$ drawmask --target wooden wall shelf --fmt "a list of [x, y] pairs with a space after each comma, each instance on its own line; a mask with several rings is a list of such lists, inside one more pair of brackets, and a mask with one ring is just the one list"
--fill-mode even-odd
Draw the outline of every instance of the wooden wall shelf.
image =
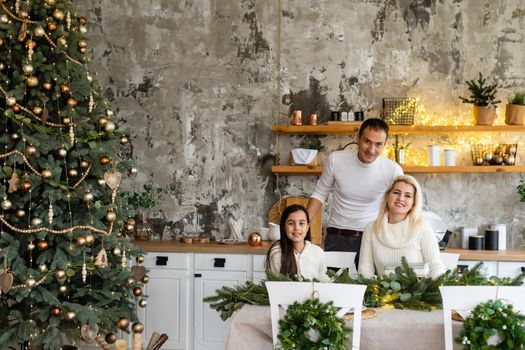
[[[525, 172], [525, 166], [402, 166], [404, 173], [488, 173], [507, 172], [505, 173], [514, 172]], [[308, 175], [321, 175], [324, 166], [316, 166], [312, 167], [308, 166], [298, 166], [280, 165], [278, 166], [272, 166], [272, 173], [287, 176], [297, 175], [301, 176]]]
[[[461, 132], [525, 132], [525, 125], [490, 125], [492, 126], [481, 125], [469, 126], [471, 125], [457, 126], [438, 126], [416, 125], [390, 125], [390, 134], [431, 134], [438, 133]], [[315, 126], [307, 125], [298, 126], [292, 125], [274, 125], [271, 131], [275, 133], [298, 134], [350, 134], [358, 132], [360, 124], [350, 124], [348, 125], [319, 125]]]

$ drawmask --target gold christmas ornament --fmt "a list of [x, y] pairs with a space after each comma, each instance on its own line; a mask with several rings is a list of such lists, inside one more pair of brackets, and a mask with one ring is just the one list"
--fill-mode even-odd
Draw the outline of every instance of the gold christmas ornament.
[[23, 180], [20, 184], [20, 188], [25, 191], [29, 191], [32, 187], [32, 185], [30, 181], [28, 180]]
[[4, 70], [6, 66], [5, 65], [5, 64], [0, 62], [0, 70]]
[[249, 234], [248, 241], [251, 246], [261, 246], [262, 244], [262, 239], [261, 235], [257, 232], [253, 232]]
[[110, 117], [111, 117], [115, 114], [114, 113], [111, 109], [108, 109], [105, 111], [107, 116]]
[[46, 4], [50, 6], [54, 5], [56, 2], [56, 0], [45, 0]]
[[98, 179], [97, 181], [98, 185], [103, 186], [106, 184], [104, 179]]
[[104, 155], [105, 156], [101, 156], [99, 159], [100, 164], [105, 165], [109, 164], [110, 163], [110, 159], [109, 157]]
[[82, 25], [80, 26], [79, 27], [79, 32], [84, 35], [87, 34], [87, 27]]
[[42, 113], [43, 109], [43, 108], [39, 106], [35, 106], [34, 108], [33, 106], [33, 113], [37, 115], [40, 115]]
[[129, 287], [130, 287], [135, 283], [135, 279], [132, 277], [128, 277], [126, 281], [126, 285]]
[[54, 18], [60, 21], [61, 21], [65, 18], [65, 14], [62, 10], [58, 9], [55, 9], [52, 14]]
[[42, 170], [41, 174], [42, 178], [47, 179], [51, 178], [53, 176], [52, 172], [48, 169], [43, 169], [45, 170]]
[[70, 106], [72, 108], [76, 107], [78, 103], [76, 99], [72, 97], [69, 97], [66, 102], [67, 102], [68, 106]]
[[4, 197], [0, 205], [3, 210], [8, 210], [12, 208], [12, 204], [10, 200], [9, 200], [5, 197]]
[[130, 167], [130, 174], [134, 175], [137, 174], [138, 170], [136, 167], [132, 167], [131, 169]]
[[36, 246], [32, 241], [27, 244], [27, 249], [30, 251], [34, 250], [36, 247]]
[[65, 319], [69, 321], [74, 320], [76, 318], [76, 314], [72, 311], [68, 311], [70, 312], [67, 312], [64, 316]]
[[36, 217], [31, 220], [31, 225], [33, 226], [37, 226], [41, 225], [43, 221], [40, 218]]
[[67, 156], [67, 150], [64, 148], [59, 148], [58, 151], [58, 155], [64, 158]]
[[27, 145], [25, 149], [25, 151], [26, 155], [30, 156], [34, 155], [37, 151], [36, 147], [32, 145]]
[[63, 93], [68, 93], [70, 90], [70, 88], [68, 84], [64, 83], [63, 83], [61, 84], [60, 85], [60, 91]]
[[70, 168], [72, 169], [69, 169], [68, 174], [73, 177], [74, 177], [78, 176], [78, 170], [74, 168]]
[[87, 18], [83, 16], [79, 17], [79, 23], [82, 25], [86, 25], [87, 23]]
[[8, 19], [7, 15], [3, 14], [0, 17], [0, 22], [4, 23], [8, 23], [9, 21], [9, 17]]
[[107, 335], [106, 333], [105, 340], [108, 344], [112, 344], [117, 340], [117, 336], [113, 333], [108, 333]]
[[33, 67], [31, 64], [24, 64], [22, 68], [25, 75], [31, 75], [29, 74], [33, 73], [34, 68]]
[[26, 85], [29, 87], [37, 87], [39, 82], [37, 77], [31, 75], [26, 78]]
[[0, 38], [0, 46], [3, 45], [4, 42], [2, 38]]
[[28, 18], [29, 15], [27, 11], [25, 10], [21, 10], [18, 14], [19, 18], [25, 19]]
[[112, 210], [111, 209], [107, 211], [106, 216], [106, 220], [109, 222], [113, 222], [115, 221], [117, 217], [116, 213]]
[[67, 125], [71, 123], [71, 119], [68, 117], [64, 117], [62, 120], [63, 123]]
[[148, 283], [150, 279], [148, 275], [144, 275], [144, 276], [141, 280], [142, 283], [146, 284]]
[[41, 273], [46, 273], [48, 270], [48, 268], [46, 264], [42, 264], [38, 266], [38, 271]]
[[121, 249], [117, 247], [116, 246], [113, 250], [113, 254], [117, 256], [119, 256], [121, 253]]
[[144, 325], [142, 323], [138, 322], [134, 323], [133, 322], [132, 328], [132, 332], [135, 333], [142, 333], [144, 329]]
[[89, 163], [87, 161], [83, 160], [80, 163], [80, 167], [84, 169], [87, 169], [89, 167]]
[[47, 241], [43, 240], [40, 240], [37, 244], [38, 249], [40, 250], [44, 250], [48, 249], [49, 245]]
[[7, 98], [6, 101], [7, 106], [11, 107], [12, 106], [16, 104], [16, 98], [12, 96], [11, 96]]
[[87, 41], [82, 39], [78, 41], [78, 45], [80, 48], [84, 48], [87, 47]]
[[120, 139], [120, 143], [124, 145], [128, 143], [129, 142], [128, 137], [124, 136], [121, 136]]
[[133, 289], [133, 294], [138, 297], [139, 296], [143, 295], [142, 294], [142, 288], [138, 287], [137, 287]]
[[127, 329], [129, 325], [129, 320], [125, 317], [123, 317], [119, 319], [116, 324], [119, 329], [123, 330]]
[[20, 137], [18, 133], [12, 133], [10, 136], [13, 141], [17, 140]]
[[144, 263], [145, 259], [146, 258], [142, 255], [137, 255], [135, 259], [137, 263], [141, 264]]
[[141, 299], [138, 303], [139, 307], [144, 308], [147, 306], [147, 300], [145, 299]]
[[100, 126], [105, 126], [108, 121], [108, 119], [104, 117], [100, 117], [97, 121]]
[[48, 82], [44, 82], [42, 86], [43, 86], [44, 89], [49, 91], [50, 90], [51, 90], [53, 86], [52, 83]]
[[45, 31], [43, 27], [39, 26], [37, 26], [36, 28], [35, 26], [34, 32], [35, 36], [40, 37], [44, 35], [45, 33]]
[[78, 245], [82, 246], [86, 245], [86, 238], [82, 236], [78, 236], [76, 241]]
[[58, 307], [55, 307], [51, 309], [51, 315], [57, 317], [58, 317], [62, 314], [62, 310]]
[[132, 224], [128, 223], [129, 224], [126, 224], [125, 228], [127, 229], [125, 230], [131, 231], [129, 232], [133, 231], [135, 226]]
[[29, 39], [25, 41], [25, 44], [26, 48], [30, 49], [34, 49], [35, 48], [37, 44], [36, 45], [36, 41]]
[[114, 122], [110, 121], [108, 121], [104, 127], [105, 131], [108, 132], [113, 132], [116, 128], [116, 126]]
[[18, 209], [15, 214], [17, 217], [21, 218], [25, 216], [25, 211], [22, 209]]
[[60, 269], [55, 272], [55, 275], [58, 280], [59, 279], [63, 279], [66, 275], [65, 271], [61, 269]]
[[85, 236], [86, 244], [86, 245], [90, 245], [94, 243], [95, 239], [94, 235], [93, 234], [89, 234]]
[[94, 197], [92, 193], [88, 191], [86, 191], [83, 196], [83, 200], [87, 202], [93, 200]]
[[30, 277], [30, 278], [27, 279], [25, 283], [26, 287], [30, 289], [36, 286], [36, 282], [37, 283], [35, 279]]
[[58, 289], [59, 293], [64, 294], [67, 292], [67, 286], [63, 285], [60, 285]]

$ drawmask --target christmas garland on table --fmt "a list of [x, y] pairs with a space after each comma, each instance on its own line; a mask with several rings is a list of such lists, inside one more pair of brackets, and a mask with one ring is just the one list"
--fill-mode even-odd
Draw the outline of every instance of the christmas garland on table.
[[337, 309], [333, 306], [332, 302], [322, 303], [316, 298], [308, 299], [301, 303], [296, 302], [289, 306], [283, 319], [279, 320], [279, 326], [280, 332], [278, 336], [278, 343], [275, 349], [284, 350], [312, 350], [316, 349], [339, 350], [346, 349], [351, 328], [347, 327], [342, 319], [336, 317]]
[[[525, 272], [513, 279], [492, 277], [488, 278], [482, 274], [483, 263], [481, 261], [470, 269], [449, 271], [436, 278], [419, 278], [403, 257], [401, 266], [397, 267], [394, 272], [388, 275], [369, 278], [359, 277], [351, 278], [346, 270], [340, 277], [329, 271], [330, 277], [335, 278], [335, 283], [361, 284], [368, 285], [364, 298], [364, 307], [379, 307], [404, 309], [429, 310], [441, 308], [442, 298], [439, 290], [439, 286], [468, 285], [522, 285], [525, 278]], [[259, 305], [269, 305], [269, 300], [264, 281], [259, 284], [249, 281], [242, 285], [218, 289], [216, 295], [205, 298], [204, 301], [210, 303], [210, 307], [218, 311], [223, 320], [228, 319], [236, 311], [246, 304]], [[275, 274], [267, 270], [267, 281], [293, 281], [298, 279], [283, 275]]]
[[[506, 304], [501, 300], [489, 301], [476, 306], [464, 323], [459, 337], [454, 340], [463, 345], [463, 350], [492, 349], [521, 349], [525, 348], [525, 316], [520, 314], [513, 309], [512, 305]], [[493, 336], [499, 338], [498, 344], [494, 345], [489, 345], [490, 340]]]

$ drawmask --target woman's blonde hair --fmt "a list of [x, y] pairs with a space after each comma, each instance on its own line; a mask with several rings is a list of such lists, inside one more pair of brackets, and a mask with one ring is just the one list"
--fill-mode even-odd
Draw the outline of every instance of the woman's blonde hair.
[[388, 204], [388, 196], [392, 190], [395, 184], [399, 182], [403, 182], [410, 185], [414, 188], [414, 201], [413, 206], [409, 212], [407, 217], [409, 221], [411, 228], [422, 223], [421, 213], [422, 211], [422, 192], [421, 187], [418, 182], [415, 178], [409, 175], [400, 175], [395, 178], [384, 195], [383, 199], [378, 216], [374, 224], [374, 228], [376, 232], [379, 232], [383, 220], [389, 211]]

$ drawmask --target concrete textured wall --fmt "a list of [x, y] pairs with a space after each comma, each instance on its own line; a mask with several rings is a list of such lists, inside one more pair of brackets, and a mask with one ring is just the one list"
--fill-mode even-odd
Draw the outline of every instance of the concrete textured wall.
[[[505, 100], [510, 92], [525, 88], [525, 3], [521, 0], [295, 0], [280, 1], [231, 0], [97, 0], [77, 5], [90, 21], [89, 37], [94, 68], [124, 127], [130, 130], [139, 175], [126, 186], [138, 187], [147, 182], [155, 182], [167, 191], [166, 200], [154, 215], [165, 224], [163, 239], [175, 238], [182, 233], [206, 232], [222, 236], [229, 234], [226, 223], [227, 218], [244, 219], [244, 229], [265, 225], [268, 209], [282, 195], [309, 195], [315, 186], [316, 177], [280, 177], [278, 182], [270, 170], [276, 154], [286, 164], [288, 149], [320, 140], [324, 147], [322, 156], [352, 140], [353, 136], [325, 136], [317, 137], [279, 136], [279, 148], [270, 127], [275, 123], [286, 123], [288, 112], [300, 108], [305, 116], [315, 111], [324, 122], [332, 109], [365, 111], [366, 116], [379, 116], [383, 97], [418, 96], [427, 116], [454, 121], [469, 121], [470, 106], [460, 103], [458, 97], [466, 94], [465, 80], [474, 78], [481, 72], [500, 84], [499, 97]], [[453, 230], [466, 225], [483, 227], [492, 222], [507, 223], [509, 234], [508, 243], [515, 247], [523, 244], [525, 233], [525, 203], [520, 203], [516, 190], [520, 173], [494, 174], [417, 174], [425, 192], [425, 208], [441, 216]], [[458, 164], [470, 164], [468, 143], [477, 138], [494, 138], [498, 142], [524, 142], [521, 134], [468, 135], [423, 135], [402, 138], [404, 142], [412, 142], [413, 159], [421, 158], [427, 144], [457, 145]], [[504, 104], [500, 104], [498, 123], [503, 123]], [[519, 157], [518, 164], [525, 164], [525, 157]], [[525, 151], [520, 143], [517, 154]]]

